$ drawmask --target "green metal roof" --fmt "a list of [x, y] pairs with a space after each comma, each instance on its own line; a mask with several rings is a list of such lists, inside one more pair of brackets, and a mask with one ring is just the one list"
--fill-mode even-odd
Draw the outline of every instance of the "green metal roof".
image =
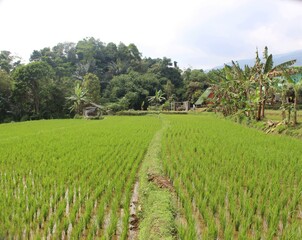
[[291, 76], [291, 77], [296, 83], [299, 82], [302, 78], [302, 74], [300, 73], [298, 73]]
[[208, 97], [211, 93], [212, 91], [211, 87], [207, 88], [195, 103], [195, 105], [202, 105], [204, 102]]

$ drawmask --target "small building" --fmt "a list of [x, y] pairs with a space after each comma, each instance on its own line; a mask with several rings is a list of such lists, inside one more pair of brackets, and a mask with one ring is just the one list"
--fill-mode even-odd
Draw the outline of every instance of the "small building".
[[89, 119], [97, 119], [102, 118], [101, 108], [103, 108], [99, 105], [94, 103], [89, 103], [88, 106], [87, 104], [83, 110], [83, 114], [84, 118]]
[[189, 106], [189, 102], [187, 101], [183, 101], [185, 102], [171, 102], [171, 109], [169, 110], [174, 111], [188, 111], [190, 107]]
[[212, 100], [214, 97], [214, 92], [213, 92], [211, 87], [207, 88], [195, 103], [195, 106], [198, 107], [204, 106], [209, 104], [213, 104], [213, 100]]

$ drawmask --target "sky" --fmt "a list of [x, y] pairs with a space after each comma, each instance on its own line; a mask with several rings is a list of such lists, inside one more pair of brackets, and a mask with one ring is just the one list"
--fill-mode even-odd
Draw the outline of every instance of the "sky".
[[193, 68], [206, 70], [234, 60], [254, 58], [257, 47], [261, 53], [266, 45], [273, 55], [302, 49], [302, 1], [295, 0], [141, 0], [5, 0], [0, 0], [0, 50], [7, 50], [27, 61], [34, 50], [39, 50], [45, 47], [52, 47], [61, 42], [77, 42], [86, 37], [93, 37], [105, 43], [113, 42], [117, 44], [121, 42], [127, 44], [134, 43], [138, 48], [144, 57], [160, 58], [167, 57], [177, 62], [182, 69]]

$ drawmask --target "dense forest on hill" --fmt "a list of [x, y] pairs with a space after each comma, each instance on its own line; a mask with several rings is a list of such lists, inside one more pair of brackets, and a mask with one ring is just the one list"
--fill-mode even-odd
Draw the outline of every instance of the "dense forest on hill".
[[193, 103], [208, 86], [210, 80], [217, 76], [212, 72], [206, 73], [202, 70], [190, 69], [182, 70], [177, 66], [177, 62], [165, 57], [155, 59], [148, 57], [144, 57], [135, 44], [126, 45], [121, 42], [117, 44], [111, 42], [106, 44], [92, 37], [81, 40], [76, 43], [60, 43], [55, 46], [33, 51], [28, 63], [22, 64], [17, 56], [13, 56], [9, 51], [1, 51], [0, 58], [0, 121], [5, 122], [32, 119], [64, 118], [73, 117], [75, 112], [70, 109], [72, 103], [68, 97], [73, 96], [80, 98], [87, 98], [96, 103], [111, 111], [118, 111], [128, 109], [148, 109], [150, 103], [147, 99], [161, 89], [168, 107], [170, 101], [176, 100], [180, 101], [187, 100]]
[[278, 65], [274, 64], [273, 57], [266, 46], [261, 59], [257, 49], [254, 66], [241, 67], [238, 62], [234, 62], [221, 68], [206, 72], [201, 69], [180, 69], [176, 62], [167, 57], [157, 58], [144, 57], [135, 44], [126, 45], [121, 42], [117, 45], [111, 42], [106, 44], [92, 37], [81, 40], [76, 43], [67, 42], [58, 44], [51, 48], [47, 47], [40, 50], [33, 50], [28, 63], [21, 63], [20, 59], [7, 51], [0, 51], [0, 122], [22, 121], [26, 120], [76, 117], [84, 114], [84, 108], [92, 104], [102, 109], [102, 113], [116, 112], [129, 109], [140, 110], [170, 110], [170, 103], [174, 101], [189, 101], [192, 106], [210, 85], [214, 95], [210, 109], [219, 112], [226, 116], [240, 114], [250, 119], [260, 120], [264, 118], [265, 108], [273, 106], [279, 100], [278, 107], [283, 110], [282, 117], [285, 121], [287, 110], [289, 123], [291, 113], [296, 124], [296, 112], [302, 96], [302, 67], [293, 67], [297, 60], [291, 59]]

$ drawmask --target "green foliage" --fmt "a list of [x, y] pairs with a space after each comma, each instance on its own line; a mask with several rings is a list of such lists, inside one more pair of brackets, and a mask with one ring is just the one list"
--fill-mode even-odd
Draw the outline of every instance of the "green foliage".
[[32, 119], [67, 118], [69, 115], [67, 98], [74, 94], [74, 86], [79, 82], [88, 91], [86, 95], [87, 99], [98, 104], [111, 106], [116, 111], [131, 109], [137, 110], [142, 109], [146, 110], [149, 106], [148, 97], [156, 95], [156, 89], [162, 89], [165, 93], [165, 98], [171, 102], [189, 100], [193, 102], [197, 99], [202, 89], [206, 88], [215, 71], [211, 71], [208, 76], [203, 70], [194, 70], [188, 69], [183, 72], [179, 69], [176, 62], [167, 57], [159, 58], [143, 58], [141, 53], [135, 44], [131, 43], [127, 45], [121, 42], [117, 44], [111, 42], [107, 44], [90, 36], [75, 43], [69, 42], [59, 43], [52, 47], [47, 47], [31, 52], [30, 63], [17, 67], [20, 63], [18, 57], [14, 56], [8, 51], [0, 51], [0, 68], [8, 74], [15, 82], [9, 97], [1, 100], [1, 121], [8, 118], [18, 121], [25, 115]]
[[[182, 75], [183, 75], [183, 79], [186, 86], [186, 92], [185, 97], [186, 95], [186, 100], [190, 101], [191, 103], [195, 103], [198, 99], [203, 91], [207, 89], [209, 86], [209, 81], [210, 83], [209, 76], [202, 70], [192, 70], [189, 68], [184, 71]], [[212, 80], [214, 80], [212, 76], [211, 75]]]
[[214, 102], [215, 102], [214, 106], [216, 110], [222, 112], [224, 116], [227, 116], [235, 114], [239, 111], [243, 111], [248, 118], [260, 120], [264, 118], [265, 114], [265, 108], [268, 101], [272, 106], [275, 100], [276, 92], [280, 90], [279, 85], [282, 84], [282, 79], [278, 78], [284, 74], [287, 70], [295, 61], [289, 61], [278, 65], [274, 67], [272, 54], [268, 55], [268, 48], [266, 47], [263, 54], [263, 62], [260, 60], [257, 49], [254, 67], [250, 68], [246, 65], [244, 69], [241, 69], [238, 63], [232, 62], [231, 66], [226, 65], [222, 74], [218, 73], [221, 80], [213, 85], [213, 90], [215, 95]]
[[90, 101], [96, 103], [97, 105], [100, 101], [100, 96], [101, 90], [100, 81], [96, 75], [91, 73], [89, 73], [84, 76], [83, 88], [87, 90], [87, 97]]
[[41, 101], [45, 97], [44, 93], [45, 93], [44, 89], [47, 89], [52, 82], [53, 76], [54, 74], [52, 69], [47, 63], [43, 62], [33, 62], [26, 65], [22, 65], [15, 69], [13, 73], [13, 77], [16, 83], [15, 85], [14, 98], [16, 104], [21, 112], [24, 110], [22, 105], [18, 104], [25, 104], [20, 102], [24, 99], [30, 106], [31, 104], [32, 112], [39, 117], [40, 113]]
[[167, 99], [164, 96], [164, 92], [163, 94], [162, 90], [157, 90], [156, 89], [155, 94], [154, 96], [150, 96], [148, 99], [148, 101], [152, 104], [154, 104], [157, 108], [161, 102]]
[[135, 110], [141, 109], [141, 105], [143, 101], [145, 101], [149, 94], [153, 94], [155, 90], [160, 84], [158, 79], [155, 74], [150, 73], [142, 74], [135, 72], [131, 71], [130, 73], [117, 76], [112, 79], [108, 88], [108, 92], [107, 96], [111, 99], [116, 101], [118, 99], [129, 102], [126, 107], [125, 105], [125, 109], [137, 109]]
[[80, 85], [78, 82], [74, 89], [74, 94], [66, 99], [70, 100], [72, 103], [72, 107], [71, 105], [70, 110], [75, 112], [77, 116], [78, 115], [81, 115], [83, 111], [84, 104], [88, 102], [87, 94], [87, 90], [81, 86]]
[[0, 54], [0, 70], [5, 71], [8, 73], [10, 73], [13, 69], [19, 65], [20, 65], [20, 59], [17, 57], [12, 55], [10, 51], [1, 51]]
[[13, 89], [13, 83], [12, 79], [9, 74], [5, 71], [4, 70], [0, 70], [0, 122], [4, 121], [8, 116], [10, 116], [9, 112], [10, 110], [10, 105], [11, 97]]

